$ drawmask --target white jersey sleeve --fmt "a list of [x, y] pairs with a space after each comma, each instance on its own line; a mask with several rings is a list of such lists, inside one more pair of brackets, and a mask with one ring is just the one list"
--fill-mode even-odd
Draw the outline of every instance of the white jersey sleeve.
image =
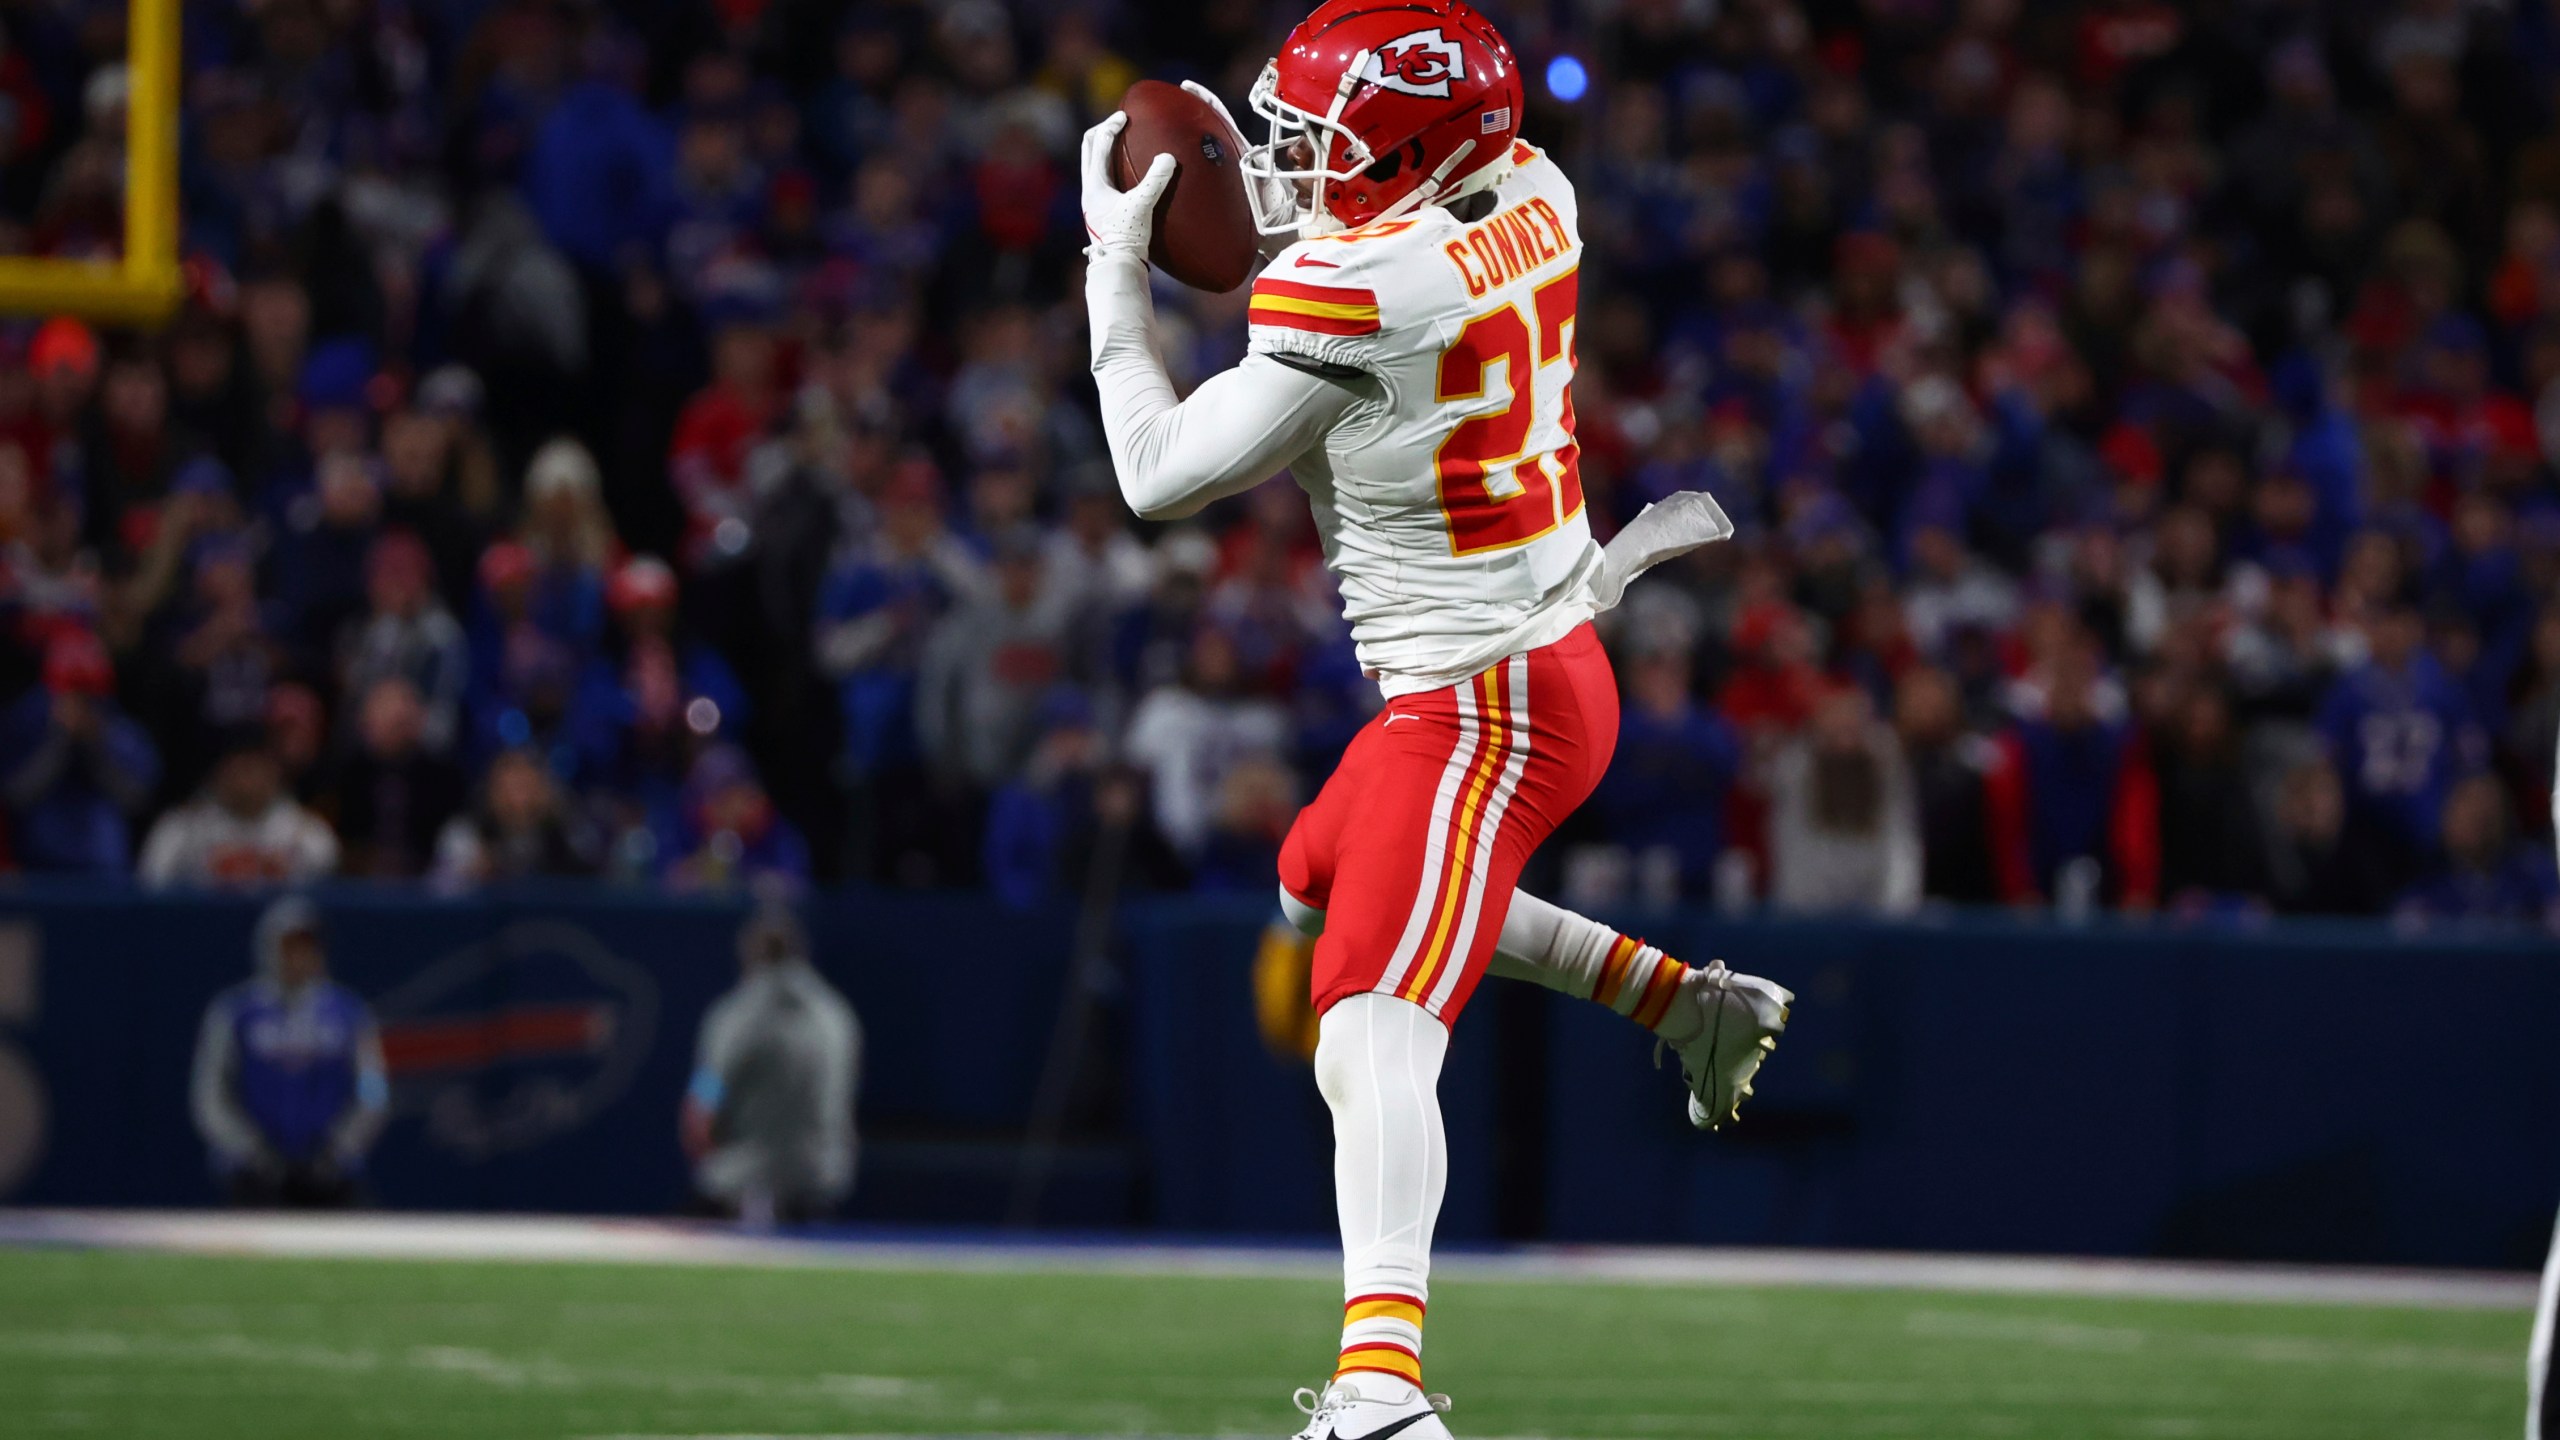
[[1597, 610], [1590, 588], [1601, 561], [1584, 513], [1571, 396], [1581, 248], [1571, 183], [1542, 153], [1522, 143], [1483, 216], [1470, 224], [1443, 208], [1289, 245], [1254, 283], [1249, 306], [1250, 353], [1344, 377], [1356, 371], [1366, 402], [1348, 410], [1292, 468], [1310, 498], [1362, 660], [1390, 696], [1456, 683], [1510, 654], [1558, 640]]
[[1340, 384], [1257, 355], [1202, 384], [1191, 396], [1178, 400], [1157, 351], [1147, 267], [1136, 257], [1104, 256], [1093, 259], [1086, 277], [1092, 359], [1106, 437], [1122, 496], [1138, 515], [1157, 520], [1180, 518], [1263, 482], [1336, 423], [1352, 399]]

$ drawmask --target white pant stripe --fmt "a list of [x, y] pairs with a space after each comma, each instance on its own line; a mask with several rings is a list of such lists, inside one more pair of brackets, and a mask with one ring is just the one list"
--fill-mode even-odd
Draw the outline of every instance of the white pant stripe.
[[1409, 919], [1376, 990], [1381, 993], [1393, 993], [1402, 985], [1428, 932], [1447, 859], [1447, 832], [1459, 789], [1477, 757], [1480, 730], [1472, 683], [1453, 686], [1460, 732], [1436, 793], [1426, 850]]
[[1464, 971], [1463, 958], [1469, 951], [1479, 921], [1494, 848], [1507, 807], [1516, 792], [1530, 750], [1528, 660], [1526, 654], [1512, 656], [1506, 664], [1508, 757], [1479, 819], [1475, 837], [1469, 849], [1469, 879], [1458, 927], [1442, 970], [1426, 1000], [1426, 1009], [1437, 1017], [1452, 997]]

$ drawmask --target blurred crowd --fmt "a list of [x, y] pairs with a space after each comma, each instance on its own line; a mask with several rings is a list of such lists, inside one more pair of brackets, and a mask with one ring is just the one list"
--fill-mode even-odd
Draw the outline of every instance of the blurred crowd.
[[[1012, 903], [1104, 885], [1267, 890], [1285, 826], [1378, 700], [1353, 659], [1303, 501], [1284, 480], [1173, 528], [1137, 524], [1119, 502], [1086, 381], [1073, 140], [1140, 74], [1201, 78], [1237, 102], [1297, 10], [1251, 4], [581, 0], [190, 0], [182, 136], [188, 304], [167, 330], [121, 334], [62, 318], [0, 326], [0, 797], [8, 865], [177, 885], [348, 875], [471, 883], [570, 874], [712, 888], [758, 877], [986, 886]], [[1594, 527], [1604, 535], [1663, 493], [1712, 490], [1743, 533], [1646, 580], [1607, 624], [1627, 717], [1611, 777], [1532, 875], [1572, 898], [1905, 909], [1925, 902], [2540, 922], [2560, 903], [2548, 838], [2560, 661], [2560, 2], [2449, 0], [1625, 0], [1488, 9], [1520, 51], [1533, 99], [1525, 129], [1580, 185], [1586, 245], [1576, 404]], [[9, 0], [0, 15], [0, 249], [71, 257], [114, 252], [125, 105], [122, 0]], [[1241, 297], [1159, 288], [1176, 379], [1197, 380], [1241, 354]]]

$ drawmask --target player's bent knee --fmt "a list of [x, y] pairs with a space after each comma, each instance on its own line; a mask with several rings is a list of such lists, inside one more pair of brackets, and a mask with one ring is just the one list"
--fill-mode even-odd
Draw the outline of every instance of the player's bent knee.
[[1426, 1072], [1435, 1085], [1447, 1043], [1447, 1031], [1438, 1019], [1417, 1004], [1389, 994], [1362, 992], [1344, 996], [1323, 1010], [1313, 1067], [1320, 1091], [1337, 1114], [1350, 1105], [1375, 1102], [1376, 1080], [1381, 1071], [1407, 1077]]
[[1297, 898], [1286, 886], [1282, 884], [1278, 891], [1280, 906], [1285, 917], [1292, 926], [1310, 938], [1320, 937], [1324, 931], [1326, 912]]

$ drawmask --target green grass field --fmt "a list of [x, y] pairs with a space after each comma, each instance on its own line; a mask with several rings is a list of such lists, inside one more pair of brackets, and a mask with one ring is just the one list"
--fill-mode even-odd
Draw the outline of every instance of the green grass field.
[[[216, 1258], [97, 1251], [0, 1250], [0, 1436], [493, 1437], [776, 1435], [1290, 1435], [1298, 1426], [1287, 1392], [1320, 1376], [1332, 1345], [1333, 1287], [1315, 1280]], [[1432, 1386], [1454, 1394], [1460, 1437], [2041, 1437], [2209, 1437], [2213, 1440], [2508, 1440], [2521, 1431], [2523, 1313], [1805, 1289], [1680, 1288], [1508, 1281], [1449, 1283], [1435, 1296], [1427, 1354]]]

